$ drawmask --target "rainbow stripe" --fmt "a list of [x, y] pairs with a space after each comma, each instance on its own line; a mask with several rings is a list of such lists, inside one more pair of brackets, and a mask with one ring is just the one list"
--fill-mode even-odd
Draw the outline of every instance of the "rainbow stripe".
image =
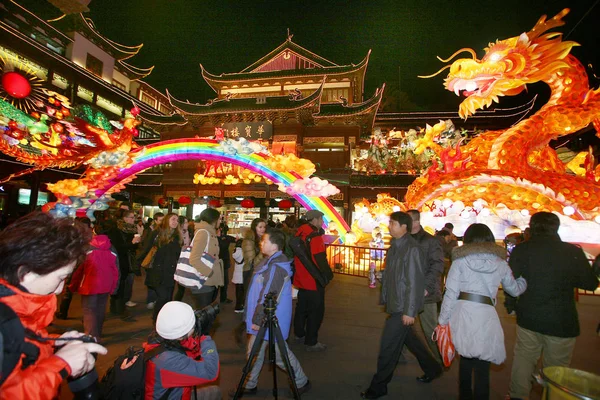
[[[108, 181], [104, 187], [96, 191], [96, 195], [99, 197], [123, 180], [153, 166], [176, 161], [196, 159], [211, 160], [229, 163], [245, 168], [270, 180], [277, 184], [282, 184], [287, 187], [301, 177], [293, 171], [280, 172], [269, 169], [262, 162], [270, 156], [262, 153], [244, 154], [227, 154], [223, 152], [217, 141], [210, 139], [174, 139], [149, 145], [132, 154], [134, 162], [131, 166], [121, 169], [117, 177]], [[293, 197], [308, 210], [316, 209], [324, 213], [324, 219], [327, 224], [334, 220], [340, 228], [342, 242], [346, 233], [350, 231], [350, 227], [325, 197], [313, 197], [300, 194]]]

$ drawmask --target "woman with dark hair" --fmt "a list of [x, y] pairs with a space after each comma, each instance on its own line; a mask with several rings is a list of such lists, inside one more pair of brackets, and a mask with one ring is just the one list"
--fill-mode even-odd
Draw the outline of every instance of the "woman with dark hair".
[[[61, 384], [64, 378], [81, 376], [94, 368], [95, 359], [92, 353], [106, 354], [107, 350], [98, 344], [75, 341], [84, 334], [72, 330], [59, 337], [65, 340], [49, 336], [47, 331], [57, 307], [56, 295], [62, 291], [65, 280], [85, 258], [91, 236], [90, 228], [70, 219], [55, 219], [50, 215], [39, 212], [34, 212], [16, 221], [0, 233], [0, 312], [3, 319], [15, 314], [24, 328], [29, 331], [24, 339], [28, 346], [16, 342], [16, 336], [5, 336], [2, 351], [4, 359], [3, 367], [13, 367], [0, 374], [0, 379], [2, 398], [21, 399], [52, 399], [58, 397]], [[20, 346], [23, 354], [10, 351]], [[11, 358], [15, 364], [10, 364]]]
[[[254, 267], [262, 261], [263, 256], [260, 250], [260, 241], [267, 228], [267, 224], [265, 220], [260, 218], [257, 218], [252, 221], [250, 229], [246, 231], [243, 238], [242, 247], [244, 261], [243, 276], [243, 292], [240, 297], [244, 301], [252, 275], [254, 271]], [[243, 310], [243, 302], [241, 306]], [[236, 303], [236, 310], [238, 306]]]
[[[515, 297], [524, 292], [527, 286], [526, 282], [522, 277], [515, 280], [506, 261], [506, 250], [495, 243], [494, 235], [486, 225], [477, 223], [469, 226], [464, 235], [464, 245], [453, 250], [452, 255], [452, 263], [446, 281], [446, 288], [439, 318], [439, 325], [450, 325], [451, 337], [457, 352], [461, 355], [459, 367], [459, 399], [489, 399], [489, 379], [490, 363], [499, 364], [503, 363], [506, 357], [503, 331], [495, 308], [497, 291], [500, 283], [505, 291]], [[474, 373], [474, 389], [471, 381]]]
[[139, 243], [141, 242], [141, 236], [135, 223], [135, 212], [128, 210], [122, 208], [119, 212], [119, 217], [116, 221], [116, 226], [108, 232], [108, 236], [111, 243], [117, 251], [120, 271], [120, 279], [117, 294], [110, 299], [110, 312], [121, 316], [124, 321], [133, 321], [131, 317], [125, 314], [125, 306], [132, 307], [137, 305], [131, 301], [134, 277], [131, 263], [135, 258], [135, 253]]
[[[221, 216], [218, 210], [210, 208], [203, 210], [199, 217], [200, 222], [195, 224], [195, 232], [189, 260], [191, 266], [192, 266], [207, 278], [202, 288], [198, 289], [192, 288], [191, 292], [195, 308], [198, 310], [203, 308], [210, 304], [216, 299], [218, 287], [223, 286], [223, 266], [222, 262], [219, 258], [219, 245], [216, 230], [219, 225], [221, 220]], [[214, 260], [212, 267], [204, 262], [209, 259]], [[206, 254], [209, 257], [202, 257]]]
[[168, 213], [161, 222], [157, 229], [153, 231], [147, 246], [140, 254], [140, 259], [143, 259], [150, 251], [154, 244], [157, 248], [151, 265], [147, 271], [145, 284], [156, 291], [157, 297], [153, 312], [153, 321], [155, 321], [160, 310], [164, 305], [172, 299], [175, 285], [174, 277], [175, 271], [181, 250], [183, 241], [180, 233], [178, 215], [173, 213]]

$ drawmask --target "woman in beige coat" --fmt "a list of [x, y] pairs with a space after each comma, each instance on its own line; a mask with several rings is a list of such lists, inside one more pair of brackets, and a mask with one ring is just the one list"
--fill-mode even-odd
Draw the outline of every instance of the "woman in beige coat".
[[[222, 262], [219, 258], [219, 249], [218, 240], [216, 234], [216, 228], [220, 222], [220, 212], [211, 208], [206, 208], [200, 215], [200, 222], [195, 224], [195, 231], [192, 249], [189, 260], [191, 265], [208, 278], [202, 288], [198, 289], [192, 288], [191, 291], [195, 309], [199, 310], [210, 304], [215, 300], [217, 293], [217, 288], [223, 285], [223, 266]], [[202, 257], [205, 252], [215, 260], [212, 269], [202, 261]]]

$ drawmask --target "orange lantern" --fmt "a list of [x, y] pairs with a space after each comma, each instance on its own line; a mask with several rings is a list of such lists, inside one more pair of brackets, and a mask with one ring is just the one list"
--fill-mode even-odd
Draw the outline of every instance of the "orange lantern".
[[245, 199], [240, 202], [241, 206], [245, 208], [254, 208], [255, 204], [253, 200], [249, 199]]
[[162, 198], [162, 197], [158, 199], [158, 202], [159, 206], [163, 207], [167, 205], [168, 204], [168, 200], [166, 198]]

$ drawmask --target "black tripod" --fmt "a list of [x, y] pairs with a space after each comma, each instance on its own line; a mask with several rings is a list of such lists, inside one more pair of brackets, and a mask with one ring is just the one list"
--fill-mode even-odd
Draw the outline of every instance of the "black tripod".
[[258, 354], [263, 342], [266, 330], [269, 330], [268, 348], [269, 350], [269, 361], [273, 370], [273, 395], [276, 400], [278, 399], [277, 380], [276, 373], [277, 369], [275, 344], [279, 349], [280, 355], [291, 382], [293, 396], [295, 400], [300, 400], [300, 395], [295, 380], [295, 375], [290, 363], [285, 342], [276, 317], [275, 313], [277, 305], [276, 293], [272, 292], [265, 295], [264, 308], [266, 315], [259, 330], [254, 342], [246, 364], [243, 369], [243, 373], [236, 390], [233, 400], [237, 400], [243, 390], [244, 383], [252, 367], [253, 362]]

